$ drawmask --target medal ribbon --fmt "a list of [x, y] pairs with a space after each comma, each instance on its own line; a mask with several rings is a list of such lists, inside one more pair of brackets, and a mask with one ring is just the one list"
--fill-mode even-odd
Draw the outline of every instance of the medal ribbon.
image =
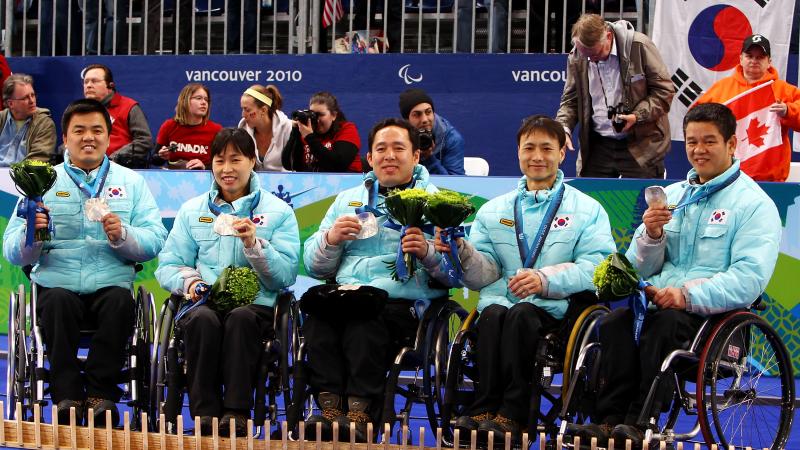
[[89, 183], [83, 181], [75, 174], [75, 170], [65, 164], [65, 171], [70, 178], [84, 195], [89, 198], [98, 198], [103, 188], [107, 178], [110, 166], [109, 160], [107, 156], [104, 156], [97, 175], [93, 182]]
[[[260, 190], [257, 190], [252, 202], [249, 213], [249, 218], [252, 220], [254, 216], [254, 211], [260, 203], [261, 194]], [[208, 207], [211, 213], [215, 215], [215, 216], [219, 216], [222, 212], [221, 208], [213, 201], [209, 194]]]
[[529, 247], [524, 231], [523, 216], [521, 202], [521, 195], [518, 194], [514, 207], [515, 225], [516, 236], [521, 260], [524, 268], [532, 268], [538, 258], [556, 213], [562, 202], [565, 188], [562, 182], [557, 191], [553, 193], [549, 204], [533, 242]]
[[682, 197], [678, 205], [668, 208], [671, 210], [677, 210], [685, 207], [691, 204], [696, 203], [703, 199], [712, 195], [730, 185], [737, 180], [741, 172], [740, 169], [732, 174], [725, 180], [719, 184], [715, 185], [704, 191], [700, 189], [688, 198], [686, 198], [690, 189], [687, 188]]

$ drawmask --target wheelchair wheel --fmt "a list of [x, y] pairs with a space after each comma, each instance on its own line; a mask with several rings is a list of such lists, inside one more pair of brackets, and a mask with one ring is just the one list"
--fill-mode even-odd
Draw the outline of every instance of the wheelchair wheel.
[[424, 354], [428, 360], [423, 372], [423, 391], [425, 395], [425, 406], [431, 429], [434, 430], [441, 426], [440, 421], [446, 390], [446, 383], [448, 363], [448, 359], [451, 352], [451, 345], [462, 326], [468, 315], [467, 311], [453, 301], [449, 301], [438, 316], [432, 327], [428, 328], [425, 343]]
[[475, 363], [475, 343], [476, 337], [474, 329], [474, 322], [477, 318], [478, 314], [477, 310], [473, 310], [468, 316], [454, 340], [449, 353], [446, 371], [445, 388], [440, 413], [440, 426], [443, 431], [443, 440], [449, 445], [453, 445], [453, 426], [456, 418], [465, 414], [467, 409], [474, 401], [474, 391], [472, 384], [477, 380], [477, 367]]
[[6, 417], [10, 420], [15, 419], [17, 401], [22, 403], [22, 420], [26, 420], [26, 411], [31, 405], [30, 399], [26, 398], [26, 380], [28, 370], [26, 344], [26, 299], [24, 286], [20, 285], [17, 292], [10, 295], [8, 325], [8, 347], [6, 389]]
[[794, 387], [793, 370], [788, 353], [779, 336], [771, 326], [759, 316], [749, 312], [738, 312], [727, 317], [712, 331], [700, 357], [697, 379], [697, 399], [699, 419], [702, 432], [708, 447], [717, 442], [723, 449], [729, 446], [777, 449], [785, 448], [792, 422], [794, 410]]
[[167, 376], [168, 350], [173, 335], [173, 321], [176, 305], [171, 297], [162, 305], [158, 319], [154, 322], [154, 334], [155, 340], [150, 362], [149, 405], [149, 426], [152, 431], [158, 430], [158, 421], [164, 410], [167, 396], [168, 382]]
[[135, 328], [131, 344], [130, 360], [131, 386], [131, 399], [130, 404], [133, 413], [132, 422], [135, 429], [145, 429], [149, 425], [141, 423], [141, 413], [146, 412], [150, 415], [151, 350], [153, 342], [152, 323], [152, 313], [154, 309], [154, 301], [152, 296], [144, 287], [140, 286], [137, 291], [136, 303], [137, 307]]

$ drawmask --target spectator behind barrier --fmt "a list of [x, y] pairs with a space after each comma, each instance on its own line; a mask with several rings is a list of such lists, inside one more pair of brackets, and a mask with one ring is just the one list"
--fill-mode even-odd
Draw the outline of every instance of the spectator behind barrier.
[[[435, 112], [433, 101], [423, 89], [413, 88], [402, 92], [399, 97], [399, 107], [402, 117], [410, 122], [421, 134], [421, 144], [420, 163], [426, 167], [431, 174], [441, 174], [464, 175], [464, 140], [460, 133], [444, 118]], [[425, 139], [425, 135], [433, 139]]]
[[[626, 255], [641, 276], [658, 290], [651, 302], [658, 308], [638, 317], [643, 319], [640, 337], [634, 331], [635, 313], [628, 307], [616, 309], [603, 320], [600, 331], [600, 340], [603, 351], [600, 363], [595, 423], [578, 427], [581, 440], [597, 437], [599, 446], [604, 446], [610, 434], [619, 443], [631, 438], [634, 448], [641, 448], [644, 434], [649, 424], [638, 422], [640, 412], [657, 417], [671, 405], [675, 387], [671, 376], [663, 378], [651, 411], [642, 411], [646, 397], [665, 357], [673, 350], [683, 348], [691, 342], [706, 317], [749, 306], [764, 290], [772, 275], [778, 255], [782, 224], [775, 204], [751, 178], [740, 170], [740, 161], [733, 157], [736, 146], [736, 120], [732, 112], [722, 104], [708, 103], [689, 110], [683, 122], [687, 157], [692, 166], [685, 181], [666, 187], [666, 202], [651, 205], [645, 210]], [[666, 205], [677, 205], [671, 211]]]
[[211, 164], [210, 146], [216, 135], [223, 127], [209, 119], [211, 108], [211, 94], [207, 87], [198, 83], [189, 83], [180, 92], [175, 109], [175, 117], [166, 120], [161, 126], [156, 139], [157, 154], [153, 156], [153, 165], [166, 165], [167, 169], [209, 169]]
[[[367, 436], [367, 423], [375, 420], [381, 406], [389, 363], [401, 346], [412, 346], [419, 319], [416, 304], [447, 296], [447, 276], [439, 270], [440, 257], [419, 227], [409, 227], [402, 239], [400, 232], [383, 226], [387, 219], [384, 200], [388, 190], [414, 188], [434, 192], [438, 190], [430, 183], [428, 171], [419, 164], [418, 135], [408, 122], [398, 119], [385, 119], [374, 126], [369, 136], [368, 160], [374, 170], [364, 176], [364, 184], [338, 194], [315, 233], [304, 243], [304, 262], [308, 275], [321, 280], [333, 279], [343, 287], [322, 285], [310, 299], [309, 293], [303, 296], [300, 307], [309, 315], [302, 326], [308, 351], [309, 385], [316, 396], [322, 412], [310, 418], [306, 423], [307, 438], [316, 438], [316, 424], [321, 423], [323, 440], [332, 439], [332, 422], [339, 422], [340, 442], [350, 440], [349, 424], [355, 422], [356, 441], [363, 442], [373, 437]], [[400, 246], [403, 253], [414, 254], [421, 263], [414, 276], [405, 282], [395, 280], [386, 262], [395, 260]], [[378, 216], [376, 235], [357, 237], [363, 228], [355, 212], [368, 216]], [[356, 290], [347, 289], [345, 285], [361, 286]]]
[[[656, 47], [646, 35], [635, 31], [630, 23], [622, 20], [614, 23], [605, 22], [600, 15], [584, 13], [572, 27], [573, 48], [568, 57], [567, 77], [556, 119], [566, 128], [568, 149], [573, 150], [571, 130], [581, 123], [580, 150], [576, 166], [578, 177], [599, 177], [664, 178], [664, 158], [671, 145], [668, 114], [674, 90], [669, 74]], [[625, 67], [627, 71], [622, 75], [620, 67]]]
[[284, 168], [294, 171], [317, 172], [361, 172], [361, 160], [359, 156], [360, 138], [355, 124], [347, 121], [343, 112], [340, 108], [336, 97], [327, 92], [317, 92], [310, 98], [308, 110], [296, 111], [292, 117], [293, 129], [289, 140], [283, 151], [282, 162]]
[[[563, 182], [564, 176], [558, 165], [564, 160], [566, 137], [561, 125], [549, 117], [539, 115], [525, 118], [517, 135], [519, 165], [523, 175], [515, 190], [489, 201], [478, 211], [467, 241], [459, 238], [459, 253], [464, 271], [463, 284], [473, 290], [480, 290], [478, 308], [480, 315], [477, 324], [477, 362], [479, 375], [474, 403], [467, 409], [467, 415], [457, 418], [456, 425], [467, 438], [474, 429], [482, 433], [494, 433], [495, 442], [501, 442], [509, 431], [515, 444], [520, 442], [521, 432], [528, 422], [532, 399], [537, 402], [541, 394], [539, 385], [531, 382], [539, 338], [558, 328], [575, 294], [595, 290], [592, 279], [595, 268], [607, 255], [616, 250], [607, 213], [597, 201]], [[542, 222], [549, 224], [541, 232], [543, 245], [539, 254], [532, 244], [541, 240], [536, 231]], [[437, 250], [444, 253], [450, 250], [437, 236]], [[521, 260], [519, 246], [523, 247], [526, 260]], [[515, 216], [515, 209], [521, 210], [520, 223]], [[518, 233], [525, 233], [526, 239], [517, 240]], [[514, 220], [514, 225], [508, 226], [504, 222]], [[508, 246], [507, 242], [517, 242], [517, 246]]]
[[152, 137], [147, 120], [138, 102], [122, 95], [117, 92], [112, 73], [107, 66], [100, 64], [91, 64], [82, 71], [84, 97], [100, 101], [107, 108], [112, 119], [111, 135], [107, 153], [111, 160], [127, 167], [134, 168], [146, 168], [152, 145]]
[[[188, 201], [180, 208], [163, 251], [159, 254], [159, 266], [155, 274], [162, 287], [174, 294], [191, 296], [191, 307], [176, 321], [184, 343], [191, 417], [200, 416], [203, 434], [211, 435], [213, 417], [218, 417], [224, 412], [220, 425], [221, 434], [228, 435], [230, 418], [235, 420], [236, 435], [245, 436], [253, 402], [253, 390], [264, 339], [274, 336], [273, 322], [275, 301], [280, 291], [294, 284], [299, 265], [299, 235], [297, 222], [291, 207], [261, 187], [255, 172], [256, 154], [252, 139], [243, 129], [226, 128], [218, 133], [211, 146], [213, 182], [209, 191]], [[235, 308], [227, 314], [212, 309], [203, 297], [227, 266], [253, 268], [260, 279], [260, 289], [253, 303]], [[233, 220], [227, 231], [216, 225], [226, 217]]]
[[282, 104], [282, 97], [277, 87], [273, 85], [254, 85], [245, 90], [240, 99], [242, 118], [239, 122], [238, 127], [243, 128], [251, 135], [256, 146], [256, 171], [274, 171], [278, 172], [287, 171], [282, 164], [282, 152], [288, 141], [292, 131], [292, 123], [281, 110]]
[[[789, 129], [800, 130], [800, 89], [778, 78], [778, 72], [771, 64], [771, 54], [770, 43], [764, 35], [756, 34], [745, 39], [740, 57], [740, 62], [730, 76], [719, 80], [710, 87], [707, 92], [698, 99], [697, 103], [718, 102], [727, 102], [735, 96], [764, 83], [773, 81], [771, 89], [776, 101], [769, 108], [770, 113], [778, 114], [782, 142], [779, 147], [752, 155], [747, 149], [752, 143], [741, 149], [737, 147], [736, 157], [741, 159], [741, 169], [756, 181], [785, 181], [789, 174], [791, 159], [791, 144], [788, 134]], [[749, 122], [743, 126], [749, 126]]]
[[[83, 411], [94, 408], [94, 425], [105, 425], [105, 411], [112, 411], [113, 426], [118, 423], [119, 415], [115, 404], [122, 395], [117, 385], [125, 358], [125, 349], [134, 325], [134, 303], [131, 292], [135, 274], [134, 264], [154, 259], [162, 247], [167, 235], [156, 203], [142, 176], [109, 160], [106, 155], [112, 121], [105, 107], [94, 99], [82, 99], [69, 104], [62, 118], [63, 139], [66, 147], [65, 162], [55, 167], [57, 178], [55, 184], [43, 197], [43, 205], [48, 211], [36, 213], [35, 229], [46, 229], [50, 220], [55, 230], [49, 242], [34, 241], [30, 247], [25, 245], [26, 221], [15, 214], [11, 217], [3, 239], [3, 256], [13, 264], [21, 266], [32, 265], [31, 281], [39, 286], [36, 306], [50, 367], [49, 388], [53, 403], [57, 405], [59, 423], [69, 423], [70, 407], [76, 407], [78, 423], [82, 423]], [[77, 356], [81, 325], [88, 322], [98, 326], [90, 344], [83, 372]]]
[[54, 152], [56, 143], [56, 129], [49, 110], [44, 108], [38, 108], [36, 94], [33, 87], [33, 78], [26, 74], [18, 73], [9, 76], [3, 84], [2, 93], [4, 106], [8, 107], [0, 112], [0, 167], [7, 167], [14, 163], [27, 159], [49, 162]]

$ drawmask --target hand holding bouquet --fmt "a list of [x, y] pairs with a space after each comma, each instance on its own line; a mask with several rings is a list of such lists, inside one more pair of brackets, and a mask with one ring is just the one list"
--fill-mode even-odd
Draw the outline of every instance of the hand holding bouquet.
[[445, 254], [442, 262], [443, 268], [452, 284], [456, 285], [462, 276], [463, 272], [458, 254], [457, 238], [465, 236], [464, 229], [461, 225], [465, 219], [471, 215], [475, 210], [468, 197], [454, 191], [446, 190], [441, 190], [433, 194], [429, 195], [425, 209], [425, 216], [433, 225], [440, 228], [440, 236], [442, 243], [450, 247], [449, 253]]
[[422, 227], [426, 203], [429, 195], [424, 189], [415, 189], [394, 190], [385, 197], [385, 206], [391, 218], [383, 226], [399, 230], [401, 243], [398, 247], [396, 261], [389, 262], [388, 266], [392, 271], [392, 279], [404, 282], [413, 276], [416, 270], [416, 256], [402, 252], [402, 240], [407, 229], [411, 227]]
[[623, 253], [613, 253], [597, 266], [593, 275], [593, 284], [597, 287], [598, 298], [602, 301], [611, 301], [628, 298], [629, 305], [634, 315], [634, 339], [638, 345], [643, 322], [647, 309], [647, 294], [655, 290], [650, 284], [642, 280], [636, 270]]
[[57, 178], [55, 170], [49, 163], [32, 160], [25, 160], [11, 165], [10, 175], [17, 189], [25, 198], [17, 207], [17, 216], [26, 219], [27, 228], [25, 246], [30, 247], [34, 241], [50, 241], [53, 230], [52, 222], [48, 221], [48, 228], [35, 230], [36, 213], [48, 213], [44, 207], [42, 196], [52, 187]]

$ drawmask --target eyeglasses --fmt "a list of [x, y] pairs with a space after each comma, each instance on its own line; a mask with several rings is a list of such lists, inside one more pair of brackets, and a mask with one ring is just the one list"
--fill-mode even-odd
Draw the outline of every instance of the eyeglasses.
[[26, 96], [19, 98], [11, 98], [8, 100], [21, 101], [34, 101], [36, 98], [36, 94], [32, 92]]
[[200, 101], [208, 103], [209, 99], [208, 97], [202, 96], [194, 96], [190, 97], [191, 100]]

